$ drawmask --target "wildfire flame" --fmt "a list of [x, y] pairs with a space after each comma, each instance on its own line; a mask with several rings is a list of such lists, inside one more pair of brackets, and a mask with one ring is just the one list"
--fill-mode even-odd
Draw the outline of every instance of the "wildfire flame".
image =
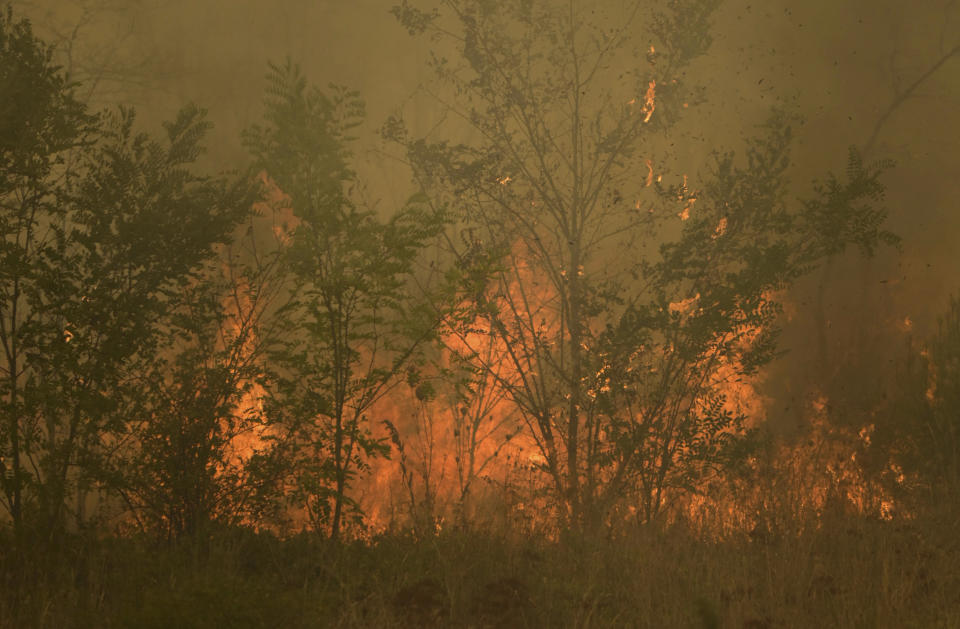
[[644, 96], [644, 103], [641, 112], [644, 116], [643, 122], [648, 123], [653, 115], [655, 108], [655, 101], [656, 81], [652, 80], [648, 83], [648, 87]]
[[719, 221], [715, 229], [714, 233], [711, 237], [712, 239], [716, 239], [721, 236], [726, 232], [727, 226], [727, 217], [722, 217]]
[[[443, 380], [468, 358], [481, 358], [493, 367], [477, 374], [469, 386], [487, 396], [480, 402], [442, 391], [433, 399], [419, 399], [411, 388], [398, 387], [371, 409], [371, 416], [391, 421], [404, 441], [404, 452], [371, 463], [370, 475], [357, 477], [353, 497], [364, 509], [368, 531], [384, 530], [410, 518], [427, 517], [427, 530], [437, 530], [461, 512], [479, 513], [500, 504], [503, 515], [531, 526], [544, 517], [544, 498], [529, 488], [543, 485], [546, 459], [533, 438], [526, 433], [506, 390], [523, 375], [508, 358], [509, 349], [488, 320], [479, 319], [463, 329], [444, 332], [436, 372], [428, 376]], [[709, 512], [729, 530], [749, 531], [759, 524], [765, 473], [797, 483], [794, 487], [785, 486], [779, 499], [796, 511], [821, 515], [835, 499], [854, 509], [890, 520], [898, 511], [894, 498], [862, 475], [856, 452], [871, 448], [875, 427], [870, 423], [848, 433], [829, 425], [830, 399], [821, 395], [809, 400], [811, 437], [799, 443], [779, 445], [770, 462], [750, 459], [754, 477], [737, 492], [709, 496], [706, 488], [696, 496], [677, 498], [687, 517], [697, 520]], [[550, 314], [557, 298], [548, 281], [538, 277], [519, 243], [510, 254], [514, 279], [492, 289], [489, 299], [504, 302], [512, 299], [532, 304], [529, 334], [549, 336], [561, 322]], [[711, 374], [710, 386], [724, 394], [724, 410], [746, 416], [748, 427], [758, 427], [765, 419], [770, 402], [759, 390], [761, 375], [743, 379], [735, 364], [720, 364]], [[281, 244], [288, 243], [297, 222], [283, 194], [264, 176], [274, 213], [274, 233]], [[256, 431], [234, 442], [236, 460], [248, 457], [264, 445], [265, 433]], [[694, 316], [702, 306], [700, 293], [668, 303], [669, 313], [679, 317]], [[586, 393], [590, 399], [610, 390], [603, 367]], [[264, 392], [252, 386], [242, 400], [242, 407], [257, 410]], [[688, 203], [679, 216], [686, 221], [697, 194], [687, 191], [685, 176], [678, 200]], [[711, 237], [717, 239], [728, 231], [728, 217], [719, 218]], [[645, 120], [652, 114], [655, 83], [651, 81]], [[637, 518], [637, 504], [623, 505], [623, 517]], [[654, 175], [651, 160], [647, 160], [646, 186], [652, 185]], [[745, 331], [746, 343], [762, 330]], [[904, 483], [903, 472], [891, 469], [894, 476]], [[496, 180], [503, 186], [511, 181], [510, 176]]]

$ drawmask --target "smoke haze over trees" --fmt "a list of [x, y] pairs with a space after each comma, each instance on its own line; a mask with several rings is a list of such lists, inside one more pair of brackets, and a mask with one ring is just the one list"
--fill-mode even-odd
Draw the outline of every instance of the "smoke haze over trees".
[[[305, 575], [302, 585], [340, 582], [349, 626], [391, 619], [400, 625], [604, 623], [637, 601], [590, 599], [589, 611], [535, 606], [557, 593], [531, 584], [537, 565], [510, 560], [514, 575], [471, 585], [456, 571], [399, 581], [392, 599], [359, 593], [345, 564], [411, 542], [414, 554], [446, 538], [548, 548], [553, 561], [584, 561], [594, 544], [688, 539], [722, 564], [728, 544], [750, 544], [765, 562], [771, 538], [804, 546], [856, 528], [863, 539], [939, 541], [960, 500], [960, 422], [956, 204], [960, 142], [960, 8], [951, 0], [908, 10], [895, 3], [765, 3], [704, 1], [469, 0], [259, 4], [121, 2], [38, 3], [22, 0], [4, 8], [0, 23], [0, 493], [3, 578], [55, 591], [59, 561], [116, 561], [150, 543], [219, 570], [244, 555], [229, 544], [286, 553], [303, 543], [341, 567]], [[947, 571], [930, 583], [915, 570], [885, 612], [903, 620], [918, 599], [929, 621], [960, 602], [936, 603], [957, 575]], [[671, 622], [752, 622], [747, 594], [694, 596]], [[241, 625], [281, 602], [238, 603], [254, 577], [216, 582], [234, 603], [197, 603], [223, 622], [221, 606], [243, 608]], [[2, 621], [32, 625], [43, 599], [17, 594], [0, 607]], [[95, 615], [104, 593], [80, 585], [76, 594]], [[110, 599], [118, 622], [144, 623], [131, 609]], [[857, 584], [866, 592], [875, 572], [858, 563]], [[811, 572], [810, 588], [843, 588]], [[833, 606], [802, 608], [819, 623]], [[778, 609], [755, 621], [774, 626]]]

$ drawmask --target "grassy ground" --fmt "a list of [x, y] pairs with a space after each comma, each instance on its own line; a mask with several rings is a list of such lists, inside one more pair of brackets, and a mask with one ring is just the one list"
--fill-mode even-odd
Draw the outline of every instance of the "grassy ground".
[[724, 627], [757, 629], [777, 627], [877, 627], [960, 628], [960, 536], [955, 518], [944, 517], [902, 523], [841, 519], [799, 536], [708, 541], [677, 528], [658, 532], [637, 530], [616, 539], [548, 541], [450, 532], [419, 541], [401, 535], [335, 546], [308, 535], [282, 540], [239, 530], [221, 534], [206, 548], [160, 546], [132, 539], [74, 543], [52, 565], [4, 556], [0, 620], [3, 627], [253, 628], [258, 627]]

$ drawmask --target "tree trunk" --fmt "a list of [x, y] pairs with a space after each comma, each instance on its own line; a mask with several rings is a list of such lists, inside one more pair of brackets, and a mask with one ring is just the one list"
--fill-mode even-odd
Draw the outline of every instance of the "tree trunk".
[[17, 324], [19, 293], [19, 281], [15, 277], [11, 302], [10, 318], [8, 362], [9, 374], [9, 418], [11, 469], [9, 484], [5, 482], [10, 508], [10, 513], [13, 524], [16, 543], [19, 545], [22, 539], [22, 477], [21, 446], [19, 436], [19, 424], [20, 412], [17, 407], [18, 395], [18, 375], [19, 349], [17, 341]]
[[567, 453], [568, 487], [571, 515], [574, 524], [579, 525], [583, 515], [580, 491], [579, 464], [579, 433], [582, 375], [582, 340], [579, 275], [580, 255], [578, 243], [574, 240], [570, 249], [571, 268], [568, 273], [568, 280], [570, 356], [571, 360], [569, 382], [570, 389], [568, 409], [568, 449]]

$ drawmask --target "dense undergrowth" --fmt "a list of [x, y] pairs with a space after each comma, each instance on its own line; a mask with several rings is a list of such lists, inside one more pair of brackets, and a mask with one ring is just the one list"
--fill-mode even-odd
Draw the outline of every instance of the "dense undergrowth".
[[451, 530], [421, 540], [401, 533], [336, 544], [306, 533], [286, 538], [240, 529], [219, 531], [205, 543], [166, 544], [138, 538], [88, 539], [76, 537], [45, 553], [4, 553], [0, 622], [3, 627], [85, 628], [89, 627], [186, 628], [227, 627], [746, 627], [960, 627], [960, 540], [956, 532], [957, 509], [944, 507], [938, 513], [907, 520], [888, 522], [840, 516], [825, 519], [798, 535], [730, 536], [721, 540], [705, 538], [684, 527], [636, 529], [613, 537], [564, 536], [560, 540]]

